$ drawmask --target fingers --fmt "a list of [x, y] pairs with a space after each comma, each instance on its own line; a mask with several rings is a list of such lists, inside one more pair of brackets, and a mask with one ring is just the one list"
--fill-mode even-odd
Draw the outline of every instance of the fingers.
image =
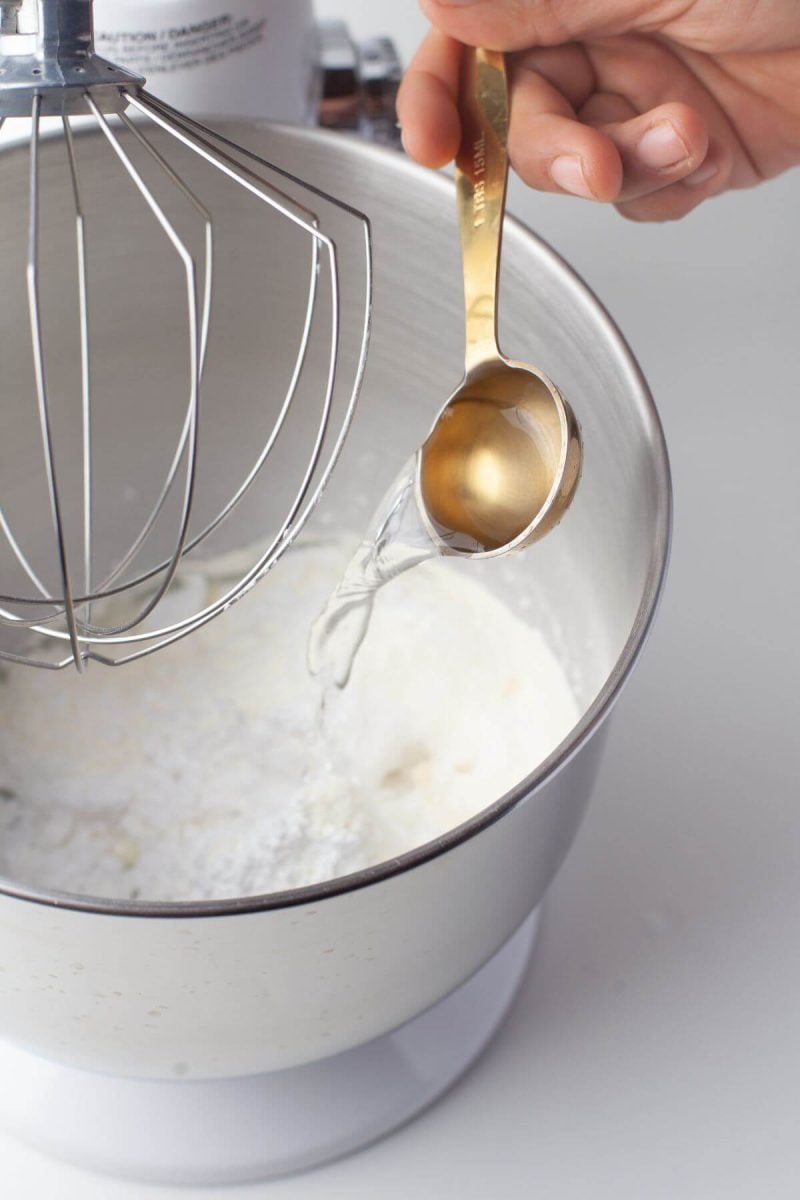
[[[669, 220], [683, 217], [709, 197], [730, 187], [747, 186], [756, 181], [750, 160], [735, 129], [705, 78], [703, 58], [686, 53], [681, 56], [665, 45], [648, 38], [610, 39], [593, 45], [589, 50], [599, 92], [622, 95], [637, 114], [668, 119], [687, 147], [690, 161], [664, 170], [658, 189], [631, 187], [621, 195], [617, 205], [622, 214], [637, 220]], [[590, 109], [582, 114], [593, 121], [599, 114]], [[625, 159], [625, 145], [620, 148]]]
[[[601, 122], [600, 128], [613, 142], [621, 158], [623, 169], [623, 183], [618, 196], [614, 197], [614, 203], [626, 202], [660, 191], [695, 175], [706, 160], [709, 140], [705, 122], [695, 110], [683, 104], [665, 103], [641, 115], [627, 115], [627, 119]], [[609, 107], [599, 103], [590, 107], [589, 120], [593, 110], [608, 112]], [[586, 110], [581, 115], [587, 119]]]
[[614, 200], [620, 195], [623, 173], [621, 158], [611, 139], [603, 132], [577, 120], [574, 109], [564, 95], [539, 73], [526, 69], [517, 69], [512, 76], [511, 122], [509, 132], [509, 152], [512, 164], [523, 180], [531, 186], [544, 191], [563, 192], [598, 200]]
[[[707, 197], [729, 185], [741, 184], [736, 165], [742, 154], [735, 134], [719, 106], [697, 75], [677, 55], [645, 38], [622, 38], [578, 45], [574, 43], [508, 55], [512, 104], [508, 147], [512, 164], [526, 183], [535, 188], [614, 203], [624, 215], [640, 220], [663, 220], [684, 215]], [[438, 31], [432, 31], [411, 63], [397, 102], [407, 153], [425, 165], [438, 167], [455, 157], [461, 136], [457, 104], [461, 46]]]
[[[729, 186], [751, 183], [751, 173], [734, 129], [700, 76], [670, 50], [647, 39], [633, 37], [533, 50], [509, 57], [513, 87], [511, 137], [512, 155], [516, 168], [532, 186], [611, 200], [624, 215], [638, 220], [666, 220], [684, 216], [709, 196]], [[592, 142], [576, 133], [574, 127], [561, 126], [562, 149], [580, 157], [580, 172], [565, 173], [557, 157], [545, 162], [526, 141], [525, 122], [540, 118], [535, 128], [548, 152], [553, 147], [543, 115], [556, 111], [553, 92], [568, 101], [577, 121], [592, 128], [599, 137]], [[620, 163], [618, 193], [610, 195], [612, 148]]]
[[398, 94], [397, 115], [402, 129], [403, 143], [408, 154], [423, 165], [434, 168], [445, 165], [455, 157], [460, 144], [460, 122], [457, 105], [461, 51], [461, 44], [433, 29], [424, 40], [407, 70]]
[[725, 171], [714, 161], [713, 149], [704, 164], [684, 180], [673, 185], [664, 187], [647, 195], [617, 204], [617, 210], [628, 219], [644, 222], [662, 222], [680, 219], [686, 216], [706, 199], [720, 191]]
[[421, 0], [421, 7], [433, 25], [448, 35], [464, 43], [502, 50], [516, 50], [532, 46], [548, 46], [561, 44], [587, 36], [606, 36], [640, 29], [645, 32], [658, 29], [674, 6], [663, 0], [605, 0], [601, 3], [567, 3], [562, 0]]
[[596, 80], [587, 55], [576, 46], [538, 52], [534, 60], [538, 69], [531, 70], [532, 55], [519, 56], [512, 67], [512, 119], [508, 145], [513, 165], [525, 182], [539, 190], [564, 192], [593, 199], [621, 203], [640, 198], [692, 175], [702, 165], [708, 150], [708, 134], [703, 119], [686, 104], [663, 104], [641, 114], [620, 94], [593, 92]]

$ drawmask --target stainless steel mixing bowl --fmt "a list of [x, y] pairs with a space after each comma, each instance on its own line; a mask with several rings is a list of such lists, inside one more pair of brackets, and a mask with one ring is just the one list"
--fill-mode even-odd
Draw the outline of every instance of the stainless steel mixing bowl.
[[[453, 569], [477, 574], [529, 619], [543, 622], [567, 664], [584, 714], [565, 742], [506, 796], [490, 796], [481, 815], [427, 846], [357, 875], [293, 893], [202, 904], [119, 903], [56, 895], [0, 880], [0, 1028], [1, 1037], [48, 1059], [102, 1072], [153, 1079], [208, 1079], [270, 1071], [322, 1059], [392, 1030], [450, 993], [494, 954], [539, 904], [579, 827], [602, 751], [604, 724], [649, 632], [664, 577], [670, 529], [670, 482], [662, 431], [645, 383], [618, 330], [586, 287], [546, 245], [512, 221], [507, 234], [502, 302], [504, 347], [516, 358], [536, 362], [557, 381], [582, 421], [586, 469], [574, 505], [559, 530], [538, 547], [507, 561], [453, 564]], [[356, 527], [425, 433], [459, 369], [463, 327], [452, 185], [393, 154], [319, 133], [275, 131], [249, 124], [232, 127], [232, 136], [370, 213], [374, 226], [377, 275], [373, 343], [360, 410], [336, 477], [315, 518]], [[265, 320], [262, 241], [242, 255], [237, 237], [261, 238], [260, 214], [243, 198], [220, 229], [218, 285], [228, 320], [218, 334], [231, 343], [222, 378], [231, 402], [206, 410], [204, 434], [224, 464], [227, 424], [246, 421], [249, 407], [266, 403], [263, 368], [244, 351], [248, 332], [263, 343], [278, 366], [291, 350], [281, 314]], [[148, 350], [147, 372], [168, 363], [171, 352], [159, 296], [150, 284], [157, 261], [145, 249], [119, 278], [119, 259], [111, 253], [92, 264], [98, 286], [107, 281], [116, 296], [108, 314], [96, 313], [97, 334], [122, 355], [134, 335]], [[12, 448], [17, 426], [8, 387], [28, 371], [26, 344], [12, 336], [20, 298], [0, 294], [0, 338], [4, 359], [0, 438]], [[18, 203], [25, 187], [26, 157], [11, 149], [0, 160], [0, 263], [18, 251]], [[305, 271], [280, 258], [296, 251], [273, 240], [268, 252], [280, 271], [282, 308], [296, 309], [306, 291]], [[158, 388], [143, 388], [141, 375], [122, 370], [118, 386], [130, 389], [131, 423], [157, 420]], [[113, 469], [125, 470], [127, 433], [98, 423], [98, 436], [107, 436]], [[73, 224], [55, 216], [48, 248], [72, 253]], [[135, 238], [140, 219], [135, 196], [119, 217]], [[4, 503], [28, 485], [10, 471], [2, 481]], [[110, 209], [113, 183], [100, 180], [90, 201]], [[88, 134], [79, 147], [86, 163], [103, 151], [98, 139]], [[168, 651], [151, 660], [154, 677], [170, 669]], [[389, 458], [376, 456], [375, 446], [392, 447]]]

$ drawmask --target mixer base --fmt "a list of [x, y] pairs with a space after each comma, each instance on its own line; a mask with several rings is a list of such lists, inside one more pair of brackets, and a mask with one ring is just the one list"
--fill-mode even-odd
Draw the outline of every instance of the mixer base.
[[399, 1029], [345, 1053], [305, 1066], [259, 1076], [209, 1081], [144, 1081], [101, 1075], [57, 1065], [0, 1042], [0, 1123], [34, 1147], [91, 1169], [146, 1182], [196, 1185], [229, 1184], [256, 1181], [313, 1167], [358, 1149], [403, 1124], [447, 1090], [477, 1057], [502, 1023], [525, 972], [540, 923], [538, 910], [487, 964], [449, 996]]

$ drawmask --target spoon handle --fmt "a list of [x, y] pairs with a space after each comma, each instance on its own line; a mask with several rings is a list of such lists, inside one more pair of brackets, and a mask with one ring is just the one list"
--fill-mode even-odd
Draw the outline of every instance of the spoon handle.
[[456, 161], [456, 185], [462, 249], [466, 314], [466, 374], [483, 363], [497, 358], [497, 293], [502, 231], [508, 172], [507, 136], [508, 128], [508, 91], [504, 57], [502, 53], [467, 47], [464, 51], [460, 87], [459, 109], [462, 123], [462, 142]]

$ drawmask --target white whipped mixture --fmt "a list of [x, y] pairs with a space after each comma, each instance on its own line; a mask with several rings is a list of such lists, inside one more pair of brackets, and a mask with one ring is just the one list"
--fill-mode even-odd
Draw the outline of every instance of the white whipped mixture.
[[329, 691], [324, 723], [320, 719], [320, 686], [306, 671], [307, 632], [341, 573], [353, 543], [309, 543], [285, 555], [265, 583], [223, 617], [167, 651], [117, 670], [93, 665], [86, 678], [4, 665], [0, 685], [0, 875], [27, 884], [98, 897], [195, 900], [262, 894], [328, 880], [402, 854], [453, 828], [491, 803], [536, 767], [567, 735], [580, 714], [562, 668], [539, 632], [521, 622], [484, 588], [440, 562], [426, 564], [392, 582], [375, 601], [372, 624], [345, 691]]

